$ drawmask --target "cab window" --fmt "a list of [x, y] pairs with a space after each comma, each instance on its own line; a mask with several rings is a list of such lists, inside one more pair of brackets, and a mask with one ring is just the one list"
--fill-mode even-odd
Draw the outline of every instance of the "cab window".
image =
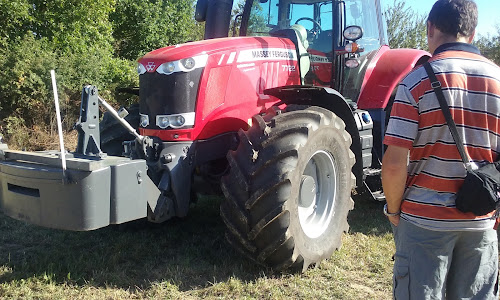
[[380, 36], [379, 21], [377, 18], [377, 8], [374, 0], [349, 0], [345, 1], [346, 17], [346, 26], [355, 25], [361, 26], [363, 29], [363, 36], [357, 43], [361, 45], [365, 48], [365, 52], [367, 52], [378, 49], [381, 45]]

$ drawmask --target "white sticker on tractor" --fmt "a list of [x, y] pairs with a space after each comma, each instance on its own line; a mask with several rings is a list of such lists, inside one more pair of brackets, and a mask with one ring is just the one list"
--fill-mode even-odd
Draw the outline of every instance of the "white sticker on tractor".
[[254, 67], [255, 65], [255, 63], [249, 63], [245, 64], [237, 65], [237, 68], [243, 68]]
[[282, 65], [281, 68], [282, 66], [282, 71], [295, 72], [296, 70], [296, 66], [294, 65]]
[[218, 63], [218, 65], [221, 65], [225, 56], [225, 54], [222, 54], [222, 55]]
[[227, 64], [232, 64], [236, 55], [236, 52], [231, 52], [228, 59]]
[[314, 55], [310, 55], [310, 59], [312, 63], [331, 63], [331, 60], [328, 58], [324, 56]]
[[272, 48], [261, 48], [257, 49], [242, 50], [239, 54], [237, 60], [238, 63], [245, 62], [249, 62], [266, 60], [271, 61], [281, 60], [296, 61], [297, 59], [296, 53], [294, 49]]

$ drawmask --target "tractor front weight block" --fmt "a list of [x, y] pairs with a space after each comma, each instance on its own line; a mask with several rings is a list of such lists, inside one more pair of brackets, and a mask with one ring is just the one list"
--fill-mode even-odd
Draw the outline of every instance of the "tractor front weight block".
[[103, 158], [92, 158], [69, 154], [66, 159], [67, 169], [63, 172], [58, 152], [30, 152], [3, 150], [0, 154], [0, 211], [13, 218], [31, 223], [40, 226], [59, 229], [78, 231], [85, 231], [100, 228], [112, 224], [118, 224], [146, 217], [148, 209], [148, 205], [154, 209], [160, 192], [147, 174], [146, 160], [133, 160], [123, 157], [107, 156]]

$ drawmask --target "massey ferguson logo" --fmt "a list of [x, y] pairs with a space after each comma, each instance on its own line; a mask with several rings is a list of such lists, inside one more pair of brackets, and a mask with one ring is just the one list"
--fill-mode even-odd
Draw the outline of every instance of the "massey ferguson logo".
[[237, 59], [237, 63], [249, 62], [262, 61], [297, 61], [297, 58], [295, 50], [283, 48], [259, 48], [257, 49], [249, 49], [240, 51]]
[[251, 55], [255, 58], [293, 58], [293, 55], [291, 51], [287, 51], [273, 50], [272, 51], [266, 50], [253, 50]]
[[153, 62], [148, 62], [146, 66], [147, 71], [150, 72], [154, 71], [155, 67], [155, 63]]

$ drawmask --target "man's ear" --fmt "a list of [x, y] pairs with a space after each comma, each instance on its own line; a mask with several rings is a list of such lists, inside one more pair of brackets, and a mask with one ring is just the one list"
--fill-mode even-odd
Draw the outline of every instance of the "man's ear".
[[429, 37], [433, 37], [435, 33], [434, 30], [435, 32], [435, 26], [429, 21], [427, 21], [427, 36]]
[[470, 36], [468, 38], [468, 42], [470, 45], [473, 41], [475, 36], [475, 29]]

